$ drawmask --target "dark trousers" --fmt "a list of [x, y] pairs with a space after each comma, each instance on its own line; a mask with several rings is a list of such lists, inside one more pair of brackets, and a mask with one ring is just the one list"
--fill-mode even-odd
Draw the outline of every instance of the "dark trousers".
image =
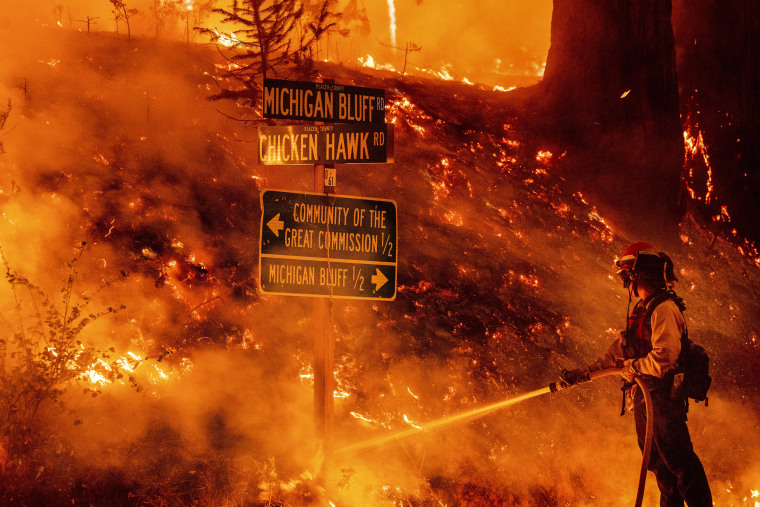
[[[648, 469], [654, 472], [661, 494], [660, 507], [684, 507], [684, 500], [689, 507], [712, 507], [711, 493], [704, 469], [693, 448], [686, 422], [687, 405], [684, 399], [671, 400], [670, 389], [655, 389], [651, 391], [654, 423], [653, 441]], [[636, 395], [636, 403], [634, 407], [634, 416], [639, 446], [643, 451], [646, 429], [646, 408], [640, 390]]]

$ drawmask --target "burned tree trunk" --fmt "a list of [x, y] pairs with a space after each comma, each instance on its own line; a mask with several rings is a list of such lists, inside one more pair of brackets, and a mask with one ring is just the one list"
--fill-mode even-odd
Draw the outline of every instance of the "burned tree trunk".
[[671, 21], [671, 4], [669, 0], [614, 0], [603, 2], [588, 0], [554, 0], [551, 33], [551, 44], [541, 88], [541, 108], [551, 123], [544, 126], [563, 144], [569, 146], [567, 170], [612, 214], [621, 209], [625, 211], [620, 217], [631, 233], [674, 231], [679, 217], [679, 181], [683, 158], [683, 142], [680, 123], [674, 39]]
[[702, 133], [712, 167], [712, 199], [708, 203], [703, 199], [699, 207], [707, 219], [720, 213], [723, 205], [731, 217], [730, 229], [736, 228], [740, 235], [751, 238], [756, 243], [760, 242], [760, 223], [757, 219], [757, 196], [760, 192], [760, 5], [754, 0], [699, 0], [693, 1], [675, 0], [673, 20], [678, 58], [679, 79], [683, 115], [693, 129]]

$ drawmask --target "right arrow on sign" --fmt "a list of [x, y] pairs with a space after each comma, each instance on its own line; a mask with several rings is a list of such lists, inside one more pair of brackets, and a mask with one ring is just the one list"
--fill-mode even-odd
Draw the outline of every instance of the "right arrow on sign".
[[277, 237], [279, 237], [279, 233], [284, 227], [284, 222], [279, 219], [280, 215], [279, 213], [273, 217], [267, 224], [270, 229], [275, 235]]
[[371, 283], [375, 285], [375, 292], [377, 292], [388, 280], [385, 275], [381, 272], [379, 268], [376, 268], [376, 274], [371, 276]]

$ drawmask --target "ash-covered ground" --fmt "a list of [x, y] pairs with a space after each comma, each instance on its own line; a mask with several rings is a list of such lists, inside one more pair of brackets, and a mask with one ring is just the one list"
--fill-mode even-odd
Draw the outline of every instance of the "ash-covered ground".
[[[50, 30], [31, 38], [20, 53], [12, 29], [0, 35], [0, 103], [10, 108], [2, 131], [0, 244], [8, 266], [37, 284], [55, 302], [72, 269], [67, 266], [80, 242], [88, 242], [73, 276], [76, 297], [90, 297], [99, 308], [127, 306], [83, 329], [82, 341], [141, 358], [128, 364], [139, 390], [124, 379], [95, 383], [101, 394], [85, 397], [75, 382], [63, 397], [64, 407], [43, 404], [37, 424], [39, 444], [25, 456], [9, 453], [11, 432], [0, 439], [0, 498], [11, 503], [40, 501], [109, 504], [301, 505], [318, 501], [326, 494], [315, 478], [322, 459], [312, 423], [312, 339], [319, 323], [312, 298], [262, 295], [257, 287], [261, 189], [313, 190], [312, 168], [256, 166], [256, 131], [233, 104], [207, 101], [224, 61], [214, 49]], [[395, 125], [395, 164], [338, 166], [338, 194], [394, 199], [398, 209], [398, 293], [393, 302], [332, 300], [326, 321], [336, 341], [336, 448], [447, 416], [548, 385], [560, 372], [596, 358], [625, 323], [627, 294], [614, 276], [613, 261], [631, 241], [646, 240], [667, 250], [675, 262], [691, 337], [709, 351], [713, 378], [709, 407], [691, 404], [690, 426], [695, 446], [705, 465], [717, 505], [754, 505], [760, 483], [758, 388], [760, 270], [734, 246], [687, 216], [677, 238], [628, 237], [616, 221], [628, 210], [599, 209], [562, 165], [572, 147], [547, 142], [531, 128], [522, 90], [507, 94], [457, 82], [413, 78], [324, 63], [317, 70], [339, 83], [386, 89], [387, 119]], [[466, 424], [454, 425], [351, 455], [335, 455], [326, 495], [336, 505], [618, 505], [633, 503], [640, 461], [631, 416], [619, 417], [620, 393], [616, 380], [606, 379], [571, 390], [530, 400]], [[17, 299], [27, 297], [3, 283], [3, 333], [18, 332]], [[656, 486], [650, 476], [645, 504], [656, 503]]]

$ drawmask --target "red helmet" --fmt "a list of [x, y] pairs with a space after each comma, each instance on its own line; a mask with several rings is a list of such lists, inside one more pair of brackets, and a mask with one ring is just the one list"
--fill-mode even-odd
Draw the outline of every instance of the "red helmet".
[[624, 252], [622, 257], [615, 262], [618, 269], [617, 273], [623, 282], [624, 287], [629, 287], [633, 280], [634, 275], [646, 278], [658, 288], [666, 289], [672, 282], [677, 280], [674, 274], [673, 261], [664, 252], [657, 252], [651, 244], [644, 242], [638, 242], [629, 246]]

